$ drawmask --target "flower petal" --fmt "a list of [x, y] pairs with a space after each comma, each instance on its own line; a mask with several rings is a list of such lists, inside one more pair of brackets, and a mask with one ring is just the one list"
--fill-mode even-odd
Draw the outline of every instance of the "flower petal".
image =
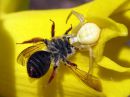
[[128, 0], [118, 8], [113, 12], [113, 16], [115, 14], [124, 12], [130, 9], [130, 1]]
[[[104, 51], [104, 55], [115, 61], [116, 63], [117, 65], [117, 63], [121, 65], [119, 67], [123, 68], [125, 67], [120, 67], [122, 66], [129, 67], [130, 65], [130, 60], [129, 56], [130, 50], [129, 39], [130, 41], [130, 36], [129, 33], [127, 37], [117, 38], [109, 41], [106, 45]], [[125, 24], [128, 28], [129, 30], [130, 26], [129, 24], [130, 20], [130, 11], [126, 11], [126, 12], [119, 13], [111, 16], [113, 19], [117, 21]], [[126, 69], [123, 71], [119, 69], [114, 70], [116, 69], [114, 68], [112, 69], [112, 68], [108, 66], [106, 67], [104, 63], [104, 67], [105, 67], [109, 69], [119, 72], [124, 72], [129, 71], [129, 68], [124, 68]], [[101, 63], [103, 63], [103, 60], [101, 60]], [[120, 14], [120, 18], [119, 16]], [[101, 65], [100, 63], [99, 65]], [[103, 67], [103, 64], [102, 65]]]
[[102, 67], [107, 69], [112, 70], [118, 72], [130, 72], [130, 68], [124, 67], [121, 66], [113, 61], [107, 57], [103, 56], [101, 60], [101, 62], [100, 60], [97, 64]]
[[[64, 67], [60, 69], [60, 70], [57, 76], [51, 86], [51, 90], [49, 87], [48, 89], [44, 88], [45, 83], [46, 85], [46, 80], [44, 79], [48, 79], [48, 74], [49, 76], [50, 72], [44, 77], [34, 82], [28, 77], [26, 72], [26, 68], [22, 68], [16, 63], [14, 63], [14, 72], [13, 70], [15, 77], [16, 93], [18, 97], [22, 97], [24, 92], [24, 96], [30, 95], [32, 97], [37, 97], [37, 95], [42, 96], [48, 97], [52, 96], [52, 94], [55, 96], [62, 96], [66, 97], [68, 96], [87, 97], [85, 96], [94, 97], [104, 97], [104, 94], [99, 92], [95, 91], [92, 89], [83, 85], [81, 85], [82, 83], [67, 71]], [[8, 15], [3, 18], [4, 29], [5, 29], [7, 33], [13, 37], [14, 42], [21, 42], [25, 40], [27, 40], [34, 37], [34, 36], [39, 37], [43, 36], [45, 38], [50, 38], [50, 30], [51, 24], [49, 20], [50, 19], [54, 20], [56, 23], [56, 35], [60, 36], [64, 33], [66, 29], [64, 21], [65, 21], [67, 16], [71, 9], [67, 10], [63, 9], [64, 10], [35, 11], [31, 11], [12, 14]], [[103, 49], [107, 41], [118, 36], [126, 36], [127, 34], [127, 30], [125, 26], [115, 22], [113, 20], [105, 18], [99, 17], [95, 18], [90, 18], [90, 21], [92, 21], [98, 24], [103, 28], [102, 32], [101, 37], [97, 46], [95, 46], [94, 50], [96, 57], [100, 59], [102, 55]], [[86, 8], [89, 8], [87, 17], [88, 16], [97, 16], [95, 15], [109, 16], [116, 8], [122, 4], [126, 0], [113, 1], [117, 2], [111, 6], [113, 7], [111, 7], [107, 9], [107, 7], [109, 7], [109, 4], [113, 4], [109, 0], [103, 1], [104, 3], [100, 0], [101, 5], [105, 7], [98, 6], [98, 3], [95, 3], [94, 7], [93, 3], [87, 4]], [[87, 67], [88, 58], [86, 55], [84, 56], [80, 54], [77, 54], [77, 57], [73, 59], [75, 62], [82, 66]], [[14, 56], [17, 56], [20, 52], [21, 51], [29, 45], [20, 46], [16, 46], [15, 44], [15, 48], [17, 48], [17, 49]], [[86, 14], [85, 6], [82, 12]], [[107, 81], [106, 83], [103, 87], [105, 89], [104, 87], [107, 87]], [[75, 25], [75, 20], [71, 22]], [[105, 94], [109, 95], [106, 91], [108, 90], [105, 90]], [[83, 7], [79, 7], [80, 11]], [[5, 87], [1, 83], [1, 87]], [[99, 2], [99, 1], [95, 1], [93, 2]], [[111, 94], [112, 92], [114, 90], [111, 90]], [[92, 7], [92, 11], [91, 13], [91, 9]], [[99, 10], [96, 9], [99, 8]], [[69, 83], [68, 81], [69, 78]], [[104, 81], [102, 82], [105, 83]], [[54, 88], [57, 87], [59, 88]], [[78, 91], [81, 90], [83, 91]]]
[[[29, 78], [26, 71], [26, 67], [22, 68], [21, 68], [19, 64], [15, 63], [14, 66], [15, 70], [13, 71], [15, 74], [15, 81], [17, 97], [21, 97], [22, 93], [26, 91], [27, 92], [23, 94], [26, 96], [29, 95], [32, 97], [37, 97], [37, 95], [42, 96], [48, 97], [52, 96], [52, 94], [56, 96], [62, 96], [66, 97], [70, 96], [81, 97], [105, 97], [105, 95], [101, 92], [96, 91], [89, 87], [83, 84], [81, 81], [74, 77], [72, 73], [67, 70], [65, 66], [61, 65], [62, 67], [60, 68], [56, 77], [48, 88], [44, 88], [50, 75], [51, 71], [49, 71], [47, 75], [40, 79], [36, 79], [36, 81], [32, 83], [30, 80], [33, 80]], [[65, 21], [68, 11], [65, 11], [61, 12], [61, 10], [57, 11], [35, 11], [23, 12], [7, 15], [4, 19], [3, 17], [3, 22], [4, 28], [7, 32], [4, 33], [9, 33], [13, 39], [14, 44], [18, 42], [21, 42], [28, 39], [36, 37], [50, 38], [51, 32], [50, 34], [52, 22], [49, 21], [49, 19], [52, 19], [56, 24], [56, 36], [58, 36], [63, 35], [63, 34], [66, 30], [69, 27], [65, 27]], [[86, 57], [82, 57], [80, 56], [82, 55], [78, 54], [76, 59], [71, 59], [73, 60], [80, 65], [85, 65], [83, 64], [87, 61]], [[15, 52], [15, 56], [17, 57], [19, 53], [29, 45], [15, 45], [16, 50]], [[82, 63], [82, 61], [80, 59], [83, 59], [85, 62]], [[78, 58], [79, 57], [79, 60], [75, 60]], [[58, 14], [60, 13], [64, 13], [62, 14]], [[51, 88], [51, 89], [49, 88], [50, 86]]]
[[112, 1], [108, 0], [96, 0], [92, 1], [90, 4], [89, 2], [87, 6], [85, 5], [84, 5], [77, 7], [77, 9], [76, 10], [82, 13], [84, 12], [82, 11], [86, 11], [84, 15], [87, 16], [85, 15], [90, 16], [96, 16], [107, 17], [111, 15], [114, 11], [127, 1], [129, 0], [116, 0]]

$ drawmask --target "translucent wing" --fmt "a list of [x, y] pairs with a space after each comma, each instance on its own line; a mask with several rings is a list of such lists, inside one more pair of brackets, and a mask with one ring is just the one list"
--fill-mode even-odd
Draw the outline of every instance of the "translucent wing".
[[78, 78], [84, 82], [84, 83], [97, 91], [101, 92], [102, 90], [102, 88], [100, 80], [96, 77], [90, 74], [88, 74], [88, 73], [77, 68], [74, 67], [76, 66], [68, 66], [73, 72], [77, 77], [78, 75]]
[[40, 43], [29, 47], [25, 49], [19, 54], [17, 58], [17, 62], [22, 65], [25, 65], [26, 64], [29, 57], [35, 52], [40, 50], [44, 48], [45, 45], [42, 43]]

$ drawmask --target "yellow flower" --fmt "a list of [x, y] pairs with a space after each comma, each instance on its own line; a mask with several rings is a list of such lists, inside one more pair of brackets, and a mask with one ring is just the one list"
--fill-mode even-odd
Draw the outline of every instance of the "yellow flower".
[[[104, 53], [105, 56], [107, 56], [107, 57], [103, 57], [101, 61], [98, 64], [102, 67], [103, 67], [101, 71], [102, 72], [106, 73], [106, 75], [107, 76], [103, 78], [107, 80], [106, 82], [109, 87], [110, 83], [115, 88], [116, 91], [112, 92], [115, 94], [117, 94], [117, 96], [124, 97], [128, 97], [130, 93], [130, 91], [127, 89], [130, 87], [129, 84], [129, 73], [130, 67], [129, 69], [130, 60], [129, 56], [130, 52], [130, 48], [129, 43], [128, 43], [130, 39], [130, 35], [128, 33], [128, 36], [124, 38], [118, 38], [110, 40], [106, 45]], [[130, 25], [130, 10], [129, 12], [130, 6], [130, 1], [128, 1], [125, 3], [117, 9], [115, 13], [113, 13], [110, 17], [115, 20], [115, 21], [120, 22], [126, 25], [129, 31]], [[104, 72], [107, 70], [103, 69], [106, 68], [108, 69], [107, 72]], [[113, 94], [111, 92], [111, 94], [112, 96]], [[110, 59], [107, 58], [109, 57]], [[108, 81], [109, 83], [107, 83]]]
[[[124, 61], [128, 61], [127, 66], [130, 61], [129, 56], [126, 55], [130, 53], [129, 47], [125, 43], [128, 37], [118, 37], [127, 35], [127, 31], [126, 27], [122, 24], [116, 22], [107, 17], [109, 16], [116, 20], [120, 20], [118, 17], [120, 11], [118, 8], [129, 0], [116, 0], [112, 1], [108, 0], [95, 0], [93, 2], [69, 9], [50, 10], [28, 11], [24, 11], [6, 15], [6, 14], [2, 17], [0, 23], [1, 23], [0, 42], [0, 72], [0, 84], [1, 88], [0, 91], [0, 95], [6, 97], [29, 97], [27, 96], [34, 97], [72, 97], [70, 96], [81, 97], [126, 97], [130, 94], [129, 89], [130, 85], [129, 84], [130, 80], [129, 79], [129, 68], [124, 67], [120, 66]], [[51, 19], [56, 22], [56, 36], [61, 36], [71, 24], [75, 27], [78, 23], [78, 20], [74, 18], [74, 17], [70, 19], [69, 24], [66, 25], [65, 22], [67, 16], [72, 9], [86, 16], [87, 21], [94, 22], [102, 28], [101, 36], [97, 44], [94, 48], [94, 53], [97, 61], [97, 65], [94, 70], [94, 75], [100, 78], [103, 87], [103, 91], [101, 92], [96, 91], [89, 87], [84, 85], [81, 81], [74, 76], [64, 65], [61, 65], [59, 69], [56, 77], [53, 81], [48, 87], [44, 87], [46, 84], [51, 70], [43, 77], [39, 79], [33, 79], [29, 78], [26, 71], [26, 67], [22, 67], [16, 62], [16, 58], [22, 50], [31, 45], [16, 45], [17, 42], [21, 42], [27, 40], [31, 38], [36, 37], [50, 38], [51, 22], [48, 20]], [[71, 60], [76, 63], [77, 63], [79, 67], [85, 71], [89, 69], [87, 68], [88, 60], [88, 54], [77, 53]], [[121, 13], [122, 18], [128, 13]], [[126, 21], [128, 26], [130, 24]], [[123, 6], [121, 9], [125, 9]], [[118, 22], [124, 22], [124, 20]]]

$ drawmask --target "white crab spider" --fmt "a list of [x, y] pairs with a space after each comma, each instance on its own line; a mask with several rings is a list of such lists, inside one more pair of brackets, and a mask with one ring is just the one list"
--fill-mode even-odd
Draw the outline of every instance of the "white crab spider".
[[96, 24], [92, 23], [87, 23], [83, 25], [78, 32], [76, 37], [70, 39], [70, 41], [72, 44], [76, 42], [80, 42], [82, 44], [87, 45], [91, 44], [90, 45], [94, 43], [99, 39], [100, 33], [100, 29]]
[[[77, 33], [75, 37], [70, 38], [70, 43], [73, 44], [78, 42], [80, 43], [80, 47], [77, 48], [81, 49], [85, 49], [85, 47], [88, 51], [89, 49], [89, 69], [88, 73], [91, 73], [92, 72], [93, 64], [93, 60], [94, 56], [92, 48], [92, 46], [94, 46], [98, 40], [99, 39], [101, 30], [97, 24], [90, 22], [85, 22], [85, 17], [81, 14], [74, 11], [72, 11], [68, 16], [66, 21], [66, 23], [72, 14], [76, 16], [80, 21], [79, 25], [76, 27], [74, 31], [76, 31], [76, 33]], [[72, 33], [73, 35], [73, 32]]]

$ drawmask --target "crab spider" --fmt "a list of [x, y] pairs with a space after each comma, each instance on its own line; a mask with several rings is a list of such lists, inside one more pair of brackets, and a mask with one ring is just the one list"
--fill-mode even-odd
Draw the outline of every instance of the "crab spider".
[[80, 22], [72, 32], [73, 35], [74, 33], [74, 37], [72, 38], [70, 38], [70, 43], [72, 44], [76, 43], [80, 43], [80, 46], [77, 48], [82, 49], [87, 49], [89, 52], [89, 68], [88, 73], [92, 73], [93, 66], [94, 56], [92, 47], [95, 45], [96, 45], [96, 43], [98, 40], [100, 36], [101, 29], [94, 23], [87, 22], [85, 21], [85, 17], [81, 14], [75, 11], [71, 11], [71, 12], [68, 16], [66, 20], [66, 24], [67, 23], [72, 14], [76, 16], [79, 20]]

